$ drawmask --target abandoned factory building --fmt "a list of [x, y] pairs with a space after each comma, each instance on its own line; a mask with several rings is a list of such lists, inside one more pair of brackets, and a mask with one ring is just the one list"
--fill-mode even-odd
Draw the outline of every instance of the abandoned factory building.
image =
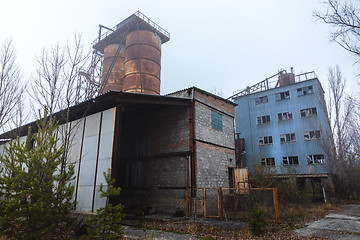
[[[96, 82], [96, 71], [100, 66], [102, 70], [98, 77], [98, 96], [71, 107], [69, 119], [62, 118], [66, 109], [54, 114], [60, 123], [58, 138], [64, 137], [60, 133], [68, 123], [71, 127], [71, 145], [68, 162], [75, 166], [75, 178], [72, 183], [75, 187], [76, 210], [93, 212], [106, 205], [106, 199], [100, 198], [99, 188], [101, 183], [106, 185], [103, 173], [111, 167], [111, 175], [122, 189], [120, 197], [109, 200], [116, 203], [120, 202], [129, 207], [143, 205], [151, 206], [155, 211], [172, 214], [177, 211], [190, 212], [189, 199], [196, 197], [196, 187], [209, 188], [229, 187], [234, 181], [234, 170], [236, 166], [234, 136], [234, 123], [235, 103], [195, 87], [188, 88], [165, 96], [160, 94], [161, 44], [170, 40], [170, 34], [138, 11], [113, 28], [106, 28], [107, 32], [101, 33], [103, 26], [100, 25], [99, 37], [93, 44], [93, 57], [89, 72], [83, 72], [79, 75], [88, 83]], [[36, 121], [20, 128], [0, 135], [0, 139], [11, 139], [18, 135], [25, 142], [28, 126], [36, 127]], [[5, 140], [0, 147], [0, 154], [4, 153]]]
[[270, 168], [272, 174], [278, 177], [287, 177], [292, 176], [296, 177], [301, 186], [307, 180], [314, 184], [331, 186], [329, 163], [329, 152], [331, 141], [331, 134], [323, 89], [315, 73], [311, 72], [295, 75], [292, 68], [290, 71], [283, 70], [267, 79], [236, 93], [230, 98], [237, 104], [235, 116], [237, 137], [243, 140], [242, 166], [248, 168], [253, 173], [255, 164], [261, 164]]

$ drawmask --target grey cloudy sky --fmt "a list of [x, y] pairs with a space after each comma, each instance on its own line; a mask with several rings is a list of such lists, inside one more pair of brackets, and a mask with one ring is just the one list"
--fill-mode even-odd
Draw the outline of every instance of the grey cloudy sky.
[[36, 65], [35, 56], [39, 56], [43, 48], [48, 48], [57, 43], [64, 44], [67, 40], [72, 41], [75, 33], [82, 33], [84, 44], [90, 48], [93, 40], [97, 37], [99, 23], [111, 28], [138, 10], [171, 33], [171, 40], [162, 46], [162, 59], [161, 92], [164, 94], [192, 86], [196, 86], [208, 91], [215, 89], [223, 91], [224, 97], [230, 96], [232, 92], [256, 83], [272, 75], [282, 68], [294, 67], [296, 74], [314, 70], [322, 83], [326, 82], [328, 68], [338, 64], [352, 86], [356, 85], [359, 68], [354, 64], [355, 59], [337, 45], [329, 41], [330, 27], [318, 22], [312, 16], [314, 10], [324, 9], [324, 5], [316, 0], [210, 0], [183, 0], [179, 1], [167, 0], [64, 0], [60, 1], [44, 0], [0, 0], [1, 19], [0, 24], [0, 42], [11, 36], [14, 41], [20, 66], [26, 79], [34, 72]]

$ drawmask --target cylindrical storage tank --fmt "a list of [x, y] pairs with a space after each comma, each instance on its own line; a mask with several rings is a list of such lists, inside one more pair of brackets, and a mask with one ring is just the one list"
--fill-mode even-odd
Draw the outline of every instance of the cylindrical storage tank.
[[279, 86], [281, 87], [293, 84], [295, 83], [295, 75], [292, 73], [288, 73], [284, 72], [286, 73], [280, 73], [279, 78]]
[[128, 92], [152, 94], [159, 95], [160, 93], [160, 81], [161, 59], [161, 40], [154, 32], [143, 30], [139, 30], [129, 33], [126, 39], [125, 62], [125, 75], [123, 83], [123, 91]]
[[[125, 59], [125, 47], [126, 46], [122, 45], [118, 56], [106, 83], [105, 87], [103, 89], [102, 93], [106, 92], [110, 90], [122, 91], [123, 89], [123, 80], [125, 73], [125, 69], [124, 65]], [[107, 46], [104, 50], [103, 69], [102, 78], [102, 82], [104, 81], [107, 74], [114, 58], [118, 49], [119, 45], [120, 44], [112, 44]]]

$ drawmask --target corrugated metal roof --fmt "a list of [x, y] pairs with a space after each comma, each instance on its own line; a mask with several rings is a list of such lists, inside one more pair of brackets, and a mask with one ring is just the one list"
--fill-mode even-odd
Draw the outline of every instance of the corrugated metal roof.
[[[69, 121], [73, 121], [89, 115], [109, 109], [117, 106], [121, 104], [130, 105], [138, 104], [149, 105], [160, 105], [183, 106], [188, 106], [192, 100], [188, 99], [168, 96], [145, 94], [124, 92], [118, 91], [109, 91], [102, 94], [95, 98], [91, 99], [70, 107], [70, 112]], [[25, 125], [21, 127], [7, 132], [0, 135], [0, 139], [14, 138], [17, 136], [25, 136], [30, 126], [33, 130], [37, 129], [37, 121], [34, 121]], [[67, 108], [54, 114], [59, 124], [65, 123]]]

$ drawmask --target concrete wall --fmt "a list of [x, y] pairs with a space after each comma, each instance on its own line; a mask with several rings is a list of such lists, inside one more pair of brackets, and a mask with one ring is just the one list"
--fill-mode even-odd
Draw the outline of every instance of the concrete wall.
[[[312, 79], [294, 84], [240, 97], [234, 101], [238, 104], [235, 111], [236, 131], [240, 133], [240, 137], [245, 139], [246, 162], [250, 171], [253, 171], [253, 163], [260, 163], [260, 158], [267, 158], [271, 157], [275, 158], [275, 164], [278, 172], [286, 173], [294, 170], [299, 174], [319, 174], [328, 172], [328, 163], [308, 165], [306, 156], [311, 154], [324, 154], [327, 162], [326, 150], [330, 132], [323, 93], [320, 83], [317, 79]], [[305, 131], [311, 131], [320, 130], [323, 137], [319, 140], [305, 141], [303, 135]], [[282, 156], [298, 156], [299, 161], [299, 165], [282, 166]], [[285, 134], [287, 133], [295, 133], [296, 138], [296, 142], [286, 143], [280, 143], [280, 134]], [[299, 109], [312, 108], [317, 108], [317, 116], [307, 117], [301, 117]], [[301, 96], [297, 96], [297, 89], [311, 85], [314, 87], [314, 93]], [[293, 115], [293, 120], [278, 121], [278, 113], [291, 111]], [[259, 144], [258, 137], [272, 136], [273, 140], [273, 144], [261, 146]], [[276, 101], [274, 94], [286, 91], [290, 91], [290, 99]], [[270, 115], [271, 122], [257, 126], [256, 117]], [[255, 98], [268, 96], [268, 102], [255, 105]]]
[[[229, 168], [236, 167], [235, 155], [234, 130], [234, 105], [211, 95], [199, 91], [195, 91], [195, 128], [196, 150], [196, 164], [195, 168], [196, 174], [196, 186], [199, 188], [210, 188], [229, 187]], [[207, 215], [214, 216], [218, 215], [218, 208], [217, 204], [218, 194], [217, 190], [209, 189], [206, 192], [206, 207]], [[221, 115], [222, 129], [214, 128], [212, 124], [212, 111]], [[196, 213], [202, 215], [202, 209], [199, 204], [202, 203], [202, 191], [197, 191], [197, 204]]]

